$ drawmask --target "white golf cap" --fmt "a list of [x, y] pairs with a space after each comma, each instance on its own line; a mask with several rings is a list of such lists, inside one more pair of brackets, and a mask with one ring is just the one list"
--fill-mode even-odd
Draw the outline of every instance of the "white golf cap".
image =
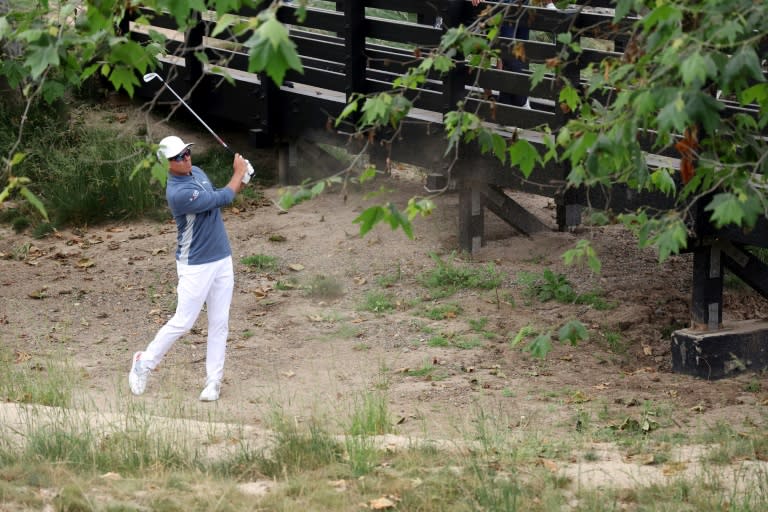
[[169, 136], [162, 139], [159, 144], [159, 148], [157, 154], [160, 159], [166, 159], [166, 160], [178, 155], [195, 143], [185, 143], [182, 139], [177, 136]]

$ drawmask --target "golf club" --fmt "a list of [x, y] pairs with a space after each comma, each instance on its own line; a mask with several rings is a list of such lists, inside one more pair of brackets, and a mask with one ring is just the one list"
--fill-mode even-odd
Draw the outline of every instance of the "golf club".
[[[148, 83], [155, 79], [160, 80], [164, 85], [168, 89], [210, 133], [222, 146], [233, 154], [237, 153], [225, 143], [194, 111], [168, 84], [159, 74], [152, 72], [144, 75], [143, 79], [145, 83]], [[254, 169], [246, 158], [246, 162], [248, 167], [247, 172], [242, 181], [247, 184], [254, 173]]]

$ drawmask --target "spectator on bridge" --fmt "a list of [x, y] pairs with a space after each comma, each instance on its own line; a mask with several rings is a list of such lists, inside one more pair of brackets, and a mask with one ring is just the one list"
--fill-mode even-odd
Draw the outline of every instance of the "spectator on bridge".
[[[530, 31], [527, 22], [527, 15], [523, 14], [512, 21], [504, 21], [500, 28], [500, 36], [507, 38], [513, 38], [519, 40], [528, 40], [530, 36]], [[511, 51], [502, 51], [502, 55], [500, 68], [515, 72], [520, 72], [529, 69], [527, 62], [521, 60], [514, 57]], [[527, 96], [501, 92], [499, 96], [499, 101], [503, 103], [530, 108], [530, 103]], [[499, 0], [503, 3], [516, 3], [519, 5], [524, 5], [528, 4], [528, 0], [523, 0], [520, 4], [518, 0]], [[551, 9], [556, 9], [555, 5], [551, 2], [547, 2], [546, 8]], [[483, 0], [470, 0], [473, 6], [479, 5]]]

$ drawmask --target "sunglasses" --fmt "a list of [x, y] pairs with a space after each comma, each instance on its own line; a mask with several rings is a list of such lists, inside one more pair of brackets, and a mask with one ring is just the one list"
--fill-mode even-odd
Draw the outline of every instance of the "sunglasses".
[[173, 157], [169, 158], [170, 161], [182, 162], [187, 157], [191, 156], [191, 151], [188, 147], [186, 150], [179, 154]]

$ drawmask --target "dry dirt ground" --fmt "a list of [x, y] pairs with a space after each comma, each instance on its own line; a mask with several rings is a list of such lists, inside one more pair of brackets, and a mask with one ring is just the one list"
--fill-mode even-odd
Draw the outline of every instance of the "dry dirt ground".
[[[633, 239], [617, 226], [523, 236], [488, 213], [486, 231], [489, 243], [471, 258], [471, 265], [492, 265], [505, 276], [498, 291], [466, 290], [434, 302], [416, 278], [434, 267], [432, 252], [451, 262], [457, 247], [457, 195], [449, 193], [436, 198], [437, 208], [431, 217], [415, 220], [415, 241], [382, 225], [361, 239], [352, 220], [373, 201], [353, 190], [346, 200], [332, 192], [283, 212], [272, 204], [278, 189], [264, 189], [266, 201], [223, 211], [234, 253], [236, 277], [225, 380], [220, 401], [203, 405], [196, 400], [204, 382], [205, 313], [152, 375], [145, 396], [131, 397], [126, 381], [132, 353], [143, 348], [172, 313], [175, 302], [174, 223], [134, 222], [64, 230], [39, 241], [0, 227], [0, 328], [4, 348], [14, 353], [18, 365], [49, 365], [51, 357], [70, 359], [83, 375], [77, 390], [78, 403], [115, 413], [137, 402], [155, 415], [200, 416], [264, 429], [276, 409], [300, 422], [320, 416], [341, 431], [366, 392], [385, 392], [396, 432], [406, 437], [437, 439], [469, 438], [480, 416], [490, 417], [499, 431], [540, 437], [543, 443], [573, 434], [588, 417], [590, 429], [607, 428], [652, 414], [664, 434], [691, 433], [724, 421], [736, 428], [767, 425], [768, 379], [763, 372], [714, 381], [672, 373], [669, 333], [689, 322], [690, 258], [682, 254], [660, 265], [652, 252], [638, 250]], [[517, 279], [520, 271], [541, 272], [546, 268], [565, 274], [581, 294], [599, 288], [616, 307], [603, 312], [583, 305], [528, 301]], [[523, 326], [554, 330], [573, 317], [589, 326], [590, 339], [575, 346], [555, 344], [553, 352], [542, 362], [509, 342]], [[603, 259], [603, 272], [597, 276], [582, 268], [564, 266], [560, 254], [581, 237], [589, 238]], [[766, 317], [766, 302], [739, 290], [727, 292], [726, 321]], [[392, 189], [384, 198], [400, 203], [424, 191], [419, 177], [396, 171], [375, 183]], [[344, 296], [333, 299], [314, 299], [303, 289], [321, 275], [341, 284]], [[360, 307], [371, 292], [392, 294], [398, 307], [393, 312], [373, 313]], [[279, 269], [267, 272], [253, 271], [240, 262], [243, 257], [262, 254], [276, 257]], [[462, 312], [441, 320], [431, 320], [419, 313], [440, 303], [459, 303]], [[480, 340], [475, 347], [431, 347], [427, 340], [440, 333], [450, 340]], [[546, 200], [530, 202], [535, 212], [551, 222], [554, 213]], [[624, 463], [614, 446], [596, 445], [614, 454], [602, 457]], [[469, 324], [486, 318], [485, 336]]]

